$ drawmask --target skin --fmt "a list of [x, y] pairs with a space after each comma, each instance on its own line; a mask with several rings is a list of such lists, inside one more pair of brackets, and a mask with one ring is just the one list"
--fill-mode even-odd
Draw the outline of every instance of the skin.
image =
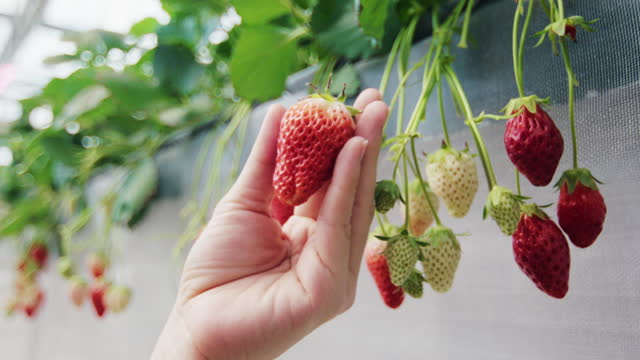
[[270, 108], [251, 154], [238, 180], [217, 206], [210, 221], [193, 246], [186, 261], [176, 302], [154, 351], [151, 359], [274, 359], [316, 328], [350, 308], [354, 302], [358, 275], [365, 245], [374, 210], [373, 199], [381, 134], [388, 111], [377, 90], [367, 89], [361, 93], [353, 106], [364, 111], [358, 116], [356, 136], [349, 140], [339, 154], [331, 181], [304, 204], [296, 208], [294, 215], [282, 226], [269, 214], [272, 194], [272, 175], [275, 167], [276, 143], [280, 121], [286, 109], [276, 104]]

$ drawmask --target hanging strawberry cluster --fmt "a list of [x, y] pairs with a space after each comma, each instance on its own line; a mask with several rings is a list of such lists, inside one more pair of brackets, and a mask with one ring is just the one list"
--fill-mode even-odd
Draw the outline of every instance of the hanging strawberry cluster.
[[[540, 290], [555, 298], [563, 298], [568, 290], [570, 262], [569, 248], [562, 229], [577, 247], [590, 246], [602, 230], [606, 208], [596, 185], [597, 181], [588, 170], [577, 167], [577, 145], [574, 115], [574, 88], [577, 83], [571, 67], [565, 38], [576, 39], [576, 25], [592, 32], [588, 22], [581, 17], [564, 18], [562, 1], [540, 1], [553, 23], [540, 33], [541, 43], [546, 34], [554, 44], [559, 41], [569, 80], [569, 116], [574, 154], [574, 168], [565, 172], [555, 186], [561, 189], [557, 212], [562, 231], [542, 209], [521, 193], [520, 172], [535, 186], [546, 186], [551, 183], [564, 150], [564, 141], [561, 133], [541, 105], [549, 101], [534, 94], [525, 94], [523, 82], [523, 52], [535, 0], [529, 1], [526, 16], [523, 1], [517, 3], [513, 31], [513, 55], [514, 71], [519, 97], [508, 102], [504, 116], [484, 114], [474, 115], [463, 88], [452, 66], [451, 44], [454, 33], [461, 28], [459, 47], [465, 47], [473, 0], [459, 2], [447, 18], [440, 23], [438, 4], [432, 7], [433, 40], [424, 58], [408, 70], [408, 52], [415, 27], [415, 21], [399, 35], [390, 55], [380, 88], [384, 92], [393, 63], [397, 60], [400, 83], [391, 101], [391, 108], [398, 102], [396, 136], [386, 141], [394, 166], [392, 178], [378, 182], [375, 195], [377, 220], [380, 226], [371, 233], [365, 254], [367, 264], [385, 303], [393, 309], [402, 305], [405, 293], [416, 298], [423, 296], [423, 282], [427, 283], [437, 292], [446, 292], [451, 288], [461, 256], [461, 244], [452, 228], [443, 225], [438, 215], [440, 199], [453, 218], [464, 218], [468, 213], [478, 189], [478, 177], [474, 157], [480, 157], [489, 190], [484, 208], [484, 217], [490, 216], [503, 234], [513, 237], [513, 250], [516, 263]], [[486, 118], [497, 120], [507, 120], [504, 137], [505, 149], [517, 172], [517, 191], [499, 185], [489, 155], [477, 125]], [[425, 119], [427, 101], [436, 90], [444, 138], [442, 147], [420, 160], [415, 148], [418, 124]], [[469, 129], [476, 145], [477, 155], [471, 154], [469, 148], [456, 149], [449, 137], [444, 108], [442, 84], [445, 80], [448, 84], [453, 101]], [[405, 84], [410, 74], [424, 65], [421, 94], [405, 128], [404, 120]], [[404, 225], [392, 225], [385, 214], [398, 202], [404, 203]], [[422, 265], [422, 272], [415, 267], [419, 261]], [[521, 29], [520, 18], [524, 16], [525, 21]]]

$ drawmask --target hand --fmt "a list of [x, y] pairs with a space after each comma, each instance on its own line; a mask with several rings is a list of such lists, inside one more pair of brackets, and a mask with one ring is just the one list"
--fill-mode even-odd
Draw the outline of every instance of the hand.
[[388, 111], [377, 90], [369, 89], [362, 92], [353, 106], [364, 111], [357, 118], [356, 136], [349, 140], [339, 154], [331, 181], [303, 205], [296, 208], [293, 216], [282, 226], [270, 216], [270, 203], [273, 195], [272, 184], [279, 125], [285, 109], [277, 104], [270, 108], [250, 156], [239, 178], [226, 196], [219, 202], [209, 223], [193, 246], [186, 261], [176, 304], [153, 355], [153, 359], [273, 359], [320, 325], [345, 311], [353, 304], [360, 264], [374, 210], [373, 199], [381, 134]]

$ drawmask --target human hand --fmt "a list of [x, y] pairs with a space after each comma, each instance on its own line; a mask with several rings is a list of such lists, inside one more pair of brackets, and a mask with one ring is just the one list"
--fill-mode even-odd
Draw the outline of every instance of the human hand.
[[176, 304], [153, 354], [153, 359], [273, 359], [320, 325], [345, 311], [353, 304], [360, 265], [374, 209], [373, 199], [382, 130], [388, 111], [377, 90], [369, 89], [361, 93], [353, 106], [363, 111], [358, 117], [355, 137], [349, 140], [340, 152], [330, 182], [304, 204], [296, 208], [293, 216], [282, 226], [270, 216], [270, 205], [273, 194], [272, 180], [276, 155], [276, 144], [280, 122], [285, 110], [281, 105], [272, 106], [266, 116], [256, 143], [238, 180], [217, 206], [210, 221], [193, 246], [186, 261]]

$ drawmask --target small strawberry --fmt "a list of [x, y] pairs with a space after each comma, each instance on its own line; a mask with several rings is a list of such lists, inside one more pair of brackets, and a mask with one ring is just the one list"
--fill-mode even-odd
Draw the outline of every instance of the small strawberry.
[[342, 99], [337, 99], [325, 94], [315, 94], [290, 107], [285, 113], [281, 123], [277, 146], [276, 166], [273, 181], [275, 192], [282, 202], [294, 206], [302, 204], [321, 187], [323, 183], [331, 178], [336, 158], [344, 145], [355, 133], [355, 126], [354, 115], [358, 111], [344, 105]]
[[593, 244], [602, 231], [607, 209], [604, 200], [597, 187], [596, 180], [587, 169], [573, 169], [564, 172], [556, 186], [560, 188], [560, 194], [557, 209], [558, 221], [560, 226], [568, 236], [572, 243], [578, 247], [585, 248]]
[[504, 141], [507, 154], [517, 169], [535, 186], [545, 186], [549, 184], [553, 177], [564, 150], [564, 142], [560, 132], [551, 118], [538, 104], [541, 100], [534, 96], [524, 98], [512, 99], [507, 107], [509, 114], [519, 113], [507, 121], [504, 136]]
[[107, 256], [103, 252], [99, 251], [91, 254], [87, 257], [86, 261], [86, 265], [89, 270], [95, 279], [101, 278], [104, 274], [109, 265], [109, 260]]
[[88, 295], [87, 283], [82, 279], [74, 275], [69, 281], [69, 296], [73, 304], [77, 307], [81, 307], [84, 302], [85, 298], [87, 298], [89, 294]]
[[447, 292], [452, 286], [457, 268], [461, 257], [461, 250], [460, 245], [455, 235], [452, 230], [443, 226], [434, 226], [428, 230], [424, 237], [429, 245], [421, 248], [423, 257], [422, 264], [426, 279], [434, 291], [441, 293]]
[[57, 268], [60, 275], [67, 279], [71, 277], [74, 273], [73, 265], [71, 261], [68, 257], [64, 256], [58, 260]]
[[414, 270], [419, 257], [420, 250], [414, 239], [405, 231], [400, 234], [392, 237], [387, 240], [387, 246], [384, 252], [386, 258], [389, 266], [391, 279], [392, 283], [398, 286], [402, 286], [407, 280]]
[[107, 309], [109, 309], [111, 312], [118, 313], [122, 311], [126, 308], [130, 301], [131, 295], [131, 290], [127, 287], [117, 285], [113, 285], [108, 287], [104, 297], [104, 301]]
[[[434, 217], [426, 197], [425, 197], [422, 186], [419, 179], [415, 179], [409, 186], [409, 198], [408, 202], [409, 214], [409, 232], [415, 236], [421, 236], [426, 230], [434, 221]], [[438, 211], [439, 205], [438, 197], [424, 184], [430, 200], [436, 211]]]
[[48, 258], [48, 249], [45, 244], [40, 242], [35, 242], [31, 247], [29, 251], [29, 256], [36, 264], [38, 269], [42, 269], [46, 266]]
[[365, 252], [365, 259], [368, 269], [372, 276], [383, 300], [386, 305], [394, 309], [399, 307], [404, 300], [404, 292], [402, 288], [395, 285], [391, 282], [389, 267], [386, 259], [383, 253], [386, 249], [387, 243], [383, 241], [379, 240], [371, 236], [366, 245]]
[[504, 234], [510, 236], [515, 231], [520, 220], [520, 216], [521, 212], [520, 207], [526, 197], [513, 194], [512, 191], [501, 186], [494, 186], [487, 198], [483, 214], [483, 217], [486, 218], [487, 214], [491, 216]]
[[376, 185], [374, 198], [376, 211], [383, 214], [386, 213], [393, 208], [397, 200], [402, 200], [400, 190], [395, 182], [388, 180], [377, 181]]
[[42, 290], [36, 285], [24, 290], [22, 302], [23, 310], [27, 317], [31, 318], [36, 315], [44, 300], [44, 294]]
[[90, 290], [90, 294], [93, 306], [98, 317], [103, 317], [103, 316], [107, 309], [104, 300], [104, 296], [107, 289], [109, 285], [103, 280], [99, 280], [95, 283], [94, 283]]
[[567, 242], [559, 227], [538, 207], [534, 204], [522, 205], [523, 213], [517, 228], [513, 235], [513, 249], [515, 260], [519, 267], [535, 284], [542, 291], [555, 298], [563, 298], [568, 291], [568, 287], [570, 264], [570, 254]]
[[451, 148], [445, 147], [428, 156], [426, 170], [430, 187], [436, 195], [442, 199], [445, 204], [450, 215], [459, 218], [464, 217], [468, 212], [472, 204], [475, 195], [478, 189], [478, 179], [476, 165], [474, 160], [467, 150], [463, 151], [458, 151]]
[[418, 271], [414, 270], [407, 281], [403, 285], [402, 287], [407, 294], [414, 298], [422, 298], [423, 294], [423, 285], [424, 279]]
[[290, 205], [284, 203], [276, 196], [274, 196], [271, 202], [271, 213], [272, 217], [278, 221], [283, 226], [289, 218], [293, 215], [294, 211], [294, 207]]

